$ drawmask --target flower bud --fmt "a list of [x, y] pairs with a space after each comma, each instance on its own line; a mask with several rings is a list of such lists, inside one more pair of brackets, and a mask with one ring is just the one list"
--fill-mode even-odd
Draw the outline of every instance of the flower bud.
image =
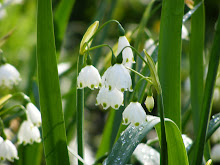
[[[90, 38], [94, 35], [97, 30], [99, 25], [99, 21], [96, 21], [91, 25], [90, 26], [87, 30], [82, 39], [80, 45], [80, 52], [79, 52], [82, 56], [87, 49], [87, 44], [84, 44], [89, 41]], [[88, 46], [90, 46], [92, 42], [92, 39], [88, 44]]]
[[145, 99], [145, 104], [149, 112], [151, 112], [154, 107], [154, 100], [153, 96], [147, 96], [146, 101]]

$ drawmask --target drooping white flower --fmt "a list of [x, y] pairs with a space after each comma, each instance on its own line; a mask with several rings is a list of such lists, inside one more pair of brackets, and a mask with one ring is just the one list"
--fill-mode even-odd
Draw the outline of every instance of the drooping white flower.
[[18, 84], [20, 80], [21, 80], [20, 75], [16, 68], [13, 66], [7, 63], [0, 66], [0, 86], [4, 88], [5, 88], [5, 87], [10, 89], [14, 87], [13, 86]]
[[106, 109], [110, 107], [110, 106], [115, 109], [118, 109], [122, 104], [123, 106], [123, 93], [118, 90], [117, 89], [117, 88], [112, 89], [114, 90], [109, 90], [109, 89], [103, 86], [100, 90], [98, 94], [96, 99], [97, 101], [96, 105], [101, 104], [105, 110]]
[[139, 102], [131, 102], [126, 108], [123, 112], [123, 124], [126, 125], [130, 124], [130, 123], [135, 126], [138, 126], [146, 121], [146, 113], [143, 108]]
[[151, 112], [154, 107], [154, 100], [153, 96], [147, 96], [146, 101], [145, 99], [145, 104], [149, 112]]
[[16, 148], [14, 144], [9, 140], [6, 139], [5, 141], [1, 136], [0, 138], [0, 160], [6, 160], [6, 159], [12, 162], [14, 162], [14, 159], [19, 159], [18, 157], [18, 153]]
[[18, 143], [21, 144], [23, 143], [25, 145], [29, 143], [29, 144], [33, 144], [33, 142], [35, 142], [40, 143], [41, 141], [39, 129], [35, 126], [33, 124], [30, 120], [26, 120], [21, 124], [18, 134]]
[[130, 75], [127, 69], [122, 64], [118, 64], [116, 63], [106, 74], [105, 78], [105, 82], [106, 84], [109, 88], [109, 90], [111, 90], [115, 88], [123, 92], [127, 90], [131, 91], [131, 92], [133, 91], [132, 87], [132, 83]]
[[101, 79], [101, 87], [103, 86], [107, 86], [105, 87], [109, 86], [106, 84], [106, 76], [111, 69], [112, 67], [111, 65], [104, 73]]
[[85, 87], [88, 87], [93, 90], [94, 88], [98, 88], [98, 86], [99, 86], [101, 82], [101, 78], [99, 73], [97, 69], [93, 66], [92, 65], [88, 65], [81, 69], [81, 70], [78, 76], [77, 80], [78, 88], [81, 89]]
[[117, 54], [118, 54], [122, 51], [123, 62], [121, 63], [125, 64], [129, 62], [135, 63], [132, 50], [130, 47], [128, 47], [123, 50], [124, 47], [129, 46], [130, 46], [130, 44], [125, 36], [120, 36], [118, 41], [118, 45]]
[[38, 127], [40, 126], [42, 122], [41, 119], [41, 114], [40, 112], [34, 104], [29, 102], [26, 106], [28, 116], [32, 122], [32, 123]]

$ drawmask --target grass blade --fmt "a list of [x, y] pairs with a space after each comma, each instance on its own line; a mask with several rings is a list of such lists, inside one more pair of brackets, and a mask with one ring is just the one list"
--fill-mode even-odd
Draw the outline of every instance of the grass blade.
[[58, 74], [55, 47], [53, 28], [52, 7], [51, 0], [38, 0], [37, 28], [37, 55], [38, 73], [38, 77], [40, 100], [40, 105], [42, 117], [42, 125], [43, 135], [44, 149], [46, 161], [47, 165], [61, 164], [65, 165], [69, 165], [69, 160], [67, 148], [64, 121], [62, 109], [61, 96], [60, 91]]
[[194, 155], [194, 159], [192, 164], [201, 164], [202, 162], [203, 153], [205, 144], [205, 140], [207, 128], [207, 126], [209, 118], [211, 106], [212, 97], [215, 83], [216, 78], [219, 64], [220, 53], [219, 49], [220, 37], [220, 15], [219, 13], [218, 22], [216, 28], [216, 32], [215, 34], [213, 46], [211, 52], [209, 63], [208, 72], [207, 76], [206, 81], [204, 92], [202, 105], [199, 131], [198, 132], [198, 136], [196, 137]]
[[[158, 117], [147, 116], [148, 122], [139, 126], [140, 127], [134, 127], [130, 126], [123, 132], [113, 148], [112, 151], [107, 158], [104, 163], [105, 164], [117, 165], [121, 164], [125, 164], [129, 160], [131, 155], [136, 147], [146, 135], [153, 127], [157, 125], [160, 126], [160, 118]], [[166, 122], [167, 138], [169, 161], [169, 165], [174, 165], [178, 162], [179, 165], [187, 165], [188, 161], [186, 152], [181, 135], [181, 134], [178, 128], [175, 123], [168, 119], [165, 119]], [[160, 131], [160, 127], [158, 127], [159, 133]], [[175, 145], [175, 147], [172, 146]]]
[[172, 1], [174, 0], [163, 0], [162, 9], [161, 21], [160, 32], [159, 42], [158, 65], [158, 71], [161, 85], [163, 93], [164, 105], [164, 109], [165, 117], [172, 119], [176, 123], [179, 128], [181, 128], [181, 119], [180, 115], [181, 115], [180, 84], [180, 74], [181, 40], [181, 32], [182, 22], [184, 7], [184, 0]]
[[[190, 49], [190, 53], [189, 57], [190, 61], [190, 69], [191, 95], [192, 117], [193, 117], [194, 131], [196, 135], [198, 131], [200, 118], [202, 101], [203, 95], [204, 84], [203, 79], [203, 51], [204, 47], [205, 29], [205, 18], [204, 7], [204, 3], [201, 4], [201, 5], [192, 16], [191, 25]], [[194, 2], [197, 4], [202, 0], [198, 0]]]

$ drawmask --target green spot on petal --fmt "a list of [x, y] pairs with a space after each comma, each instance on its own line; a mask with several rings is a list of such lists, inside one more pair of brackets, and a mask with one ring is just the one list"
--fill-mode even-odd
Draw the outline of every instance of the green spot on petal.
[[103, 84], [99, 83], [99, 87], [102, 87], [102, 85]]
[[80, 86], [82, 89], [83, 86], [81, 82], [80, 81]]
[[103, 106], [104, 108], [108, 106], [107, 105], [106, 103], [103, 103]]
[[126, 122], [124, 123], [128, 123], [128, 119], [126, 117], [124, 121]]
[[109, 90], [113, 89], [111, 88], [113, 87], [109, 86]]
[[139, 125], [138, 121], [136, 124], [135, 122], [135, 126], [139, 126]]
[[118, 104], [117, 105], [116, 103], [115, 108], [118, 108]]
[[94, 84], [92, 84], [91, 86], [92, 90], [94, 88]]
[[121, 88], [121, 92], [124, 92], [126, 90], [123, 88]]
[[126, 62], [129, 62], [129, 59], [127, 57]]

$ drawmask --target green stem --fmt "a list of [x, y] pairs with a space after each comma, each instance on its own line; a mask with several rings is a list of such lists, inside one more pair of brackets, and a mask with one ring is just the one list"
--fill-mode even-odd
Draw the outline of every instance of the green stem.
[[161, 131], [161, 142], [160, 146], [161, 144], [160, 159], [160, 164], [163, 165], [168, 165], [168, 160], [167, 145], [166, 136], [165, 127], [165, 123], [164, 118], [165, 118], [164, 114], [164, 110], [163, 99], [162, 93], [160, 93], [158, 97], [158, 103], [159, 107], [158, 105], [160, 115]]
[[114, 53], [111, 47], [107, 44], [103, 44], [89, 48], [90, 49], [87, 51], [91, 51], [102, 47], [108, 47], [111, 51], [113, 56]]
[[19, 108], [25, 111], [26, 110], [24, 106], [22, 105], [15, 105], [2, 111], [0, 111], [0, 116], [14, 109], [15, 108]]
[[7, 137], [4, 131], [4, 124], [1, 118], [0, 119], [0, 133], [1, 137], [5, 140], [7, 139]]
[[153, 84], [153, 83], [150, 77], [146, 77], [141, 74], [135, 70], [131, 68], [127, 67], [126, 68], [130, 70], [139, 76], [144, 79], [151, 84]]
[[97, 29], [97, 30], [93, 35], [87, 42], [88, 43], [101, 31], [104, 27], [110, 23], [114, 22], [118, 24], [119, 27], [122, 27], [120, 23], [116, 20], [110, 20], [106, 22], [101, 26], [99, 26], [101, 27]]
[[192, 164], [194, 165], [194, 164], [198, 165], [202, 163], [202, 160], [204, 148], [205, 144], [207, 127], [210, 114], [212, 98], [213, 94], [214, 87], [218, 69], [219, 63], [220, 53], [219, 49], [220, 37], [220, 15], [219, 13], [218, 22], [216, 27], [216, 31], [213, 46], [211, 52], [209, 63], [208, 73], [207, 75], [204, 92], [201, 110], [201, 114], [198, 135], [196, 138], [195, 145], [194, 159]]
[[[77, 119], [77, 138], [78, 150], [78, 154], [83, 160], [84, 150], [84, 131], [83, 133], [84, 127], [84, 89], [77, 89], [76, 103], [77, 109], [76, 115]], [[78, 75], [81, 70], [83, 66], [84, 57], [83, 55], [79, 55], [78, 59], [77, 74]], [[80, 161], [78, 161], [78, 163], [79, 165], [83, 165], [84, 164]]]

